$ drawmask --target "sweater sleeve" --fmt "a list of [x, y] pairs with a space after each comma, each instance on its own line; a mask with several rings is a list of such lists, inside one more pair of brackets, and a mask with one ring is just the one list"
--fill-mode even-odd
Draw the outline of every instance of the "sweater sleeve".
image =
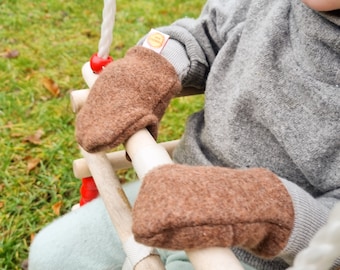
[[174, 66], [180, 76], [183, 87], [194, 87], [198, 89], [204, 89], [208, 73], [219, 51], [229, 40], [233, 42], [239, 42], [234, 38], [240, 36], [242, 29], [243, 22], [245, 19], [250, 1], [242, 0], [208, 0], [204, 6], [200, 15], [197, 19], [187, 18], [180, 19], [169, 26], [157, 28], [158, 30], [167, 34], [171, 37], [162, 53]]

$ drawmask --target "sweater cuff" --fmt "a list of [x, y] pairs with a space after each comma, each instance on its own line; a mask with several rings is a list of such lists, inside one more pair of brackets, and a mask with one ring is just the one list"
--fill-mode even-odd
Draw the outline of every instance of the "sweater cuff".
[[188, 72], [190, 66], [190, 62], [185, 50], [184, 46], [179, 42], [170, 38], [161, 53], [161, 55], [167, 59], [174, 67], [178, 75], [181, 82], [183, 82]]
[[[204, 90], [205, 86], [205, 82], [207, 75], [207, 70], [206, 66], [196, 59], [190, 59], [190, 56], [188, 54], [188, 47], [187, 47], [175, 38], [171, 38], [171, 33], [170, 38], [163, 49], [160, 54], [165, 58], [172, 64], [176, 71], [181, 82], [183, 88], [187, 87], [191, 88], [195, 88], [199, 90]], [[137, 43], [137, 45], [142, 45], [147, 35], [140, 39]]]
[[[160, 54], [164, 57], [172, 64], [176, 71], [179, 77], [179, 80], [182, 82], [186, 76], [190, 67], [190, 62], [185, 50], [184, 46], [179, 42], [175, 40], [170, 38], [162, 50]], [[137, 45], [142, 46], [143, 43], [146, 38], [147, 35], [138, 41]]]
[[321, 227], [326, 224], [329, 214], [330, 210], [319, 202], [308, 193], [299, 187], [295, 184], [291, 182], [281, 178], [281, 182], [282, 181], [291, 197], [293, 204], [295, 216], [294, 219], [294, 227], [287, 244], [285, 248], [278, 256], [283, 259], [290, 265], [292, 264], [295, 257], [300, 251], [308, 246], [310, 241]]

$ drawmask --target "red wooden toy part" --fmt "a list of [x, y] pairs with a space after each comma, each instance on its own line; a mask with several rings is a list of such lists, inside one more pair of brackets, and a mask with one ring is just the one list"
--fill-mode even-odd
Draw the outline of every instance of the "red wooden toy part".
[[100, 73], [105, 66], [112, 62], [113, 62], [113, 58], [110, 56], [109, 55], [106, 59], [99, 57], [97, 53], [96, 53], [94, 54], [93, 54], [90, 60], [90, 65], [93, 72], [98, 74], [99, 73]]
[[81, 206], [89, 202], [97, 197], [99, 193], [93, 177], [82, 178], [82, 185], [80, 189], [80, 192], [81, 196], [79, 204]]

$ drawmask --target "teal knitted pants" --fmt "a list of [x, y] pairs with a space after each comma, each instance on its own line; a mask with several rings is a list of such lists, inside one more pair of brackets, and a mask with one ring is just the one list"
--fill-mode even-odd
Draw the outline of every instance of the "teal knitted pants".
[[[109, 216], [101, 199], [96, 199], [77, 210], [71, 212], [54, 221], [37, 234], [30, 248], [29, 259], [29, 270], [115, 270], [121, 270], [125, 257], [120, 241], [111, 223]], [[159, 250], [160, 255], [165, 265], [167, 270], [193, 270], [193, 268], [183, 251], [175, 251]], [[138, 192], [139, 186], [139, 181], [124, 186], [124, 189], [131, 203], [133, 204]], [[245, 265], [245, 269], [249, 270], [254, 269]]]

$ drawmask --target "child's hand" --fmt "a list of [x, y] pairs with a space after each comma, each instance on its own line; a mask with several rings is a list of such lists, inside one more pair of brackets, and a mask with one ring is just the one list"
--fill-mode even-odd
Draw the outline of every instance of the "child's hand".
[[158, 123], [162, 116], [172, 97], [179, 93], [181, 89], [181, 85], [175, 70], [171, 64], [163, 57], [152, 50], [138, 46], [129, 50], [125, 57], [110, 64], [103, 70], [91, 90], [88, 99], [78, 114], [76, 120], [76, 138], [79, 144], [88, 152], [94, 152], [111, 149], [126, 141], [129, 137], [142, 128], [148, 128], [152, 134], [156, 139], [157, 135]]
[[136, 240], [146, 245], [173, 250], [186, 250], [213, 247], [242, 247], [256, 255], [269, 258], [274, 257], [282, 251], [286, 245], [294, 225], [294, 210], [292, 200], [282, 182], [274, 173], [262, 168], [254, 168], [241, 170], [211, 166], [194, 166], [174, 164], [157, 167], [146, 174], [133, 209], [133, 232]]

